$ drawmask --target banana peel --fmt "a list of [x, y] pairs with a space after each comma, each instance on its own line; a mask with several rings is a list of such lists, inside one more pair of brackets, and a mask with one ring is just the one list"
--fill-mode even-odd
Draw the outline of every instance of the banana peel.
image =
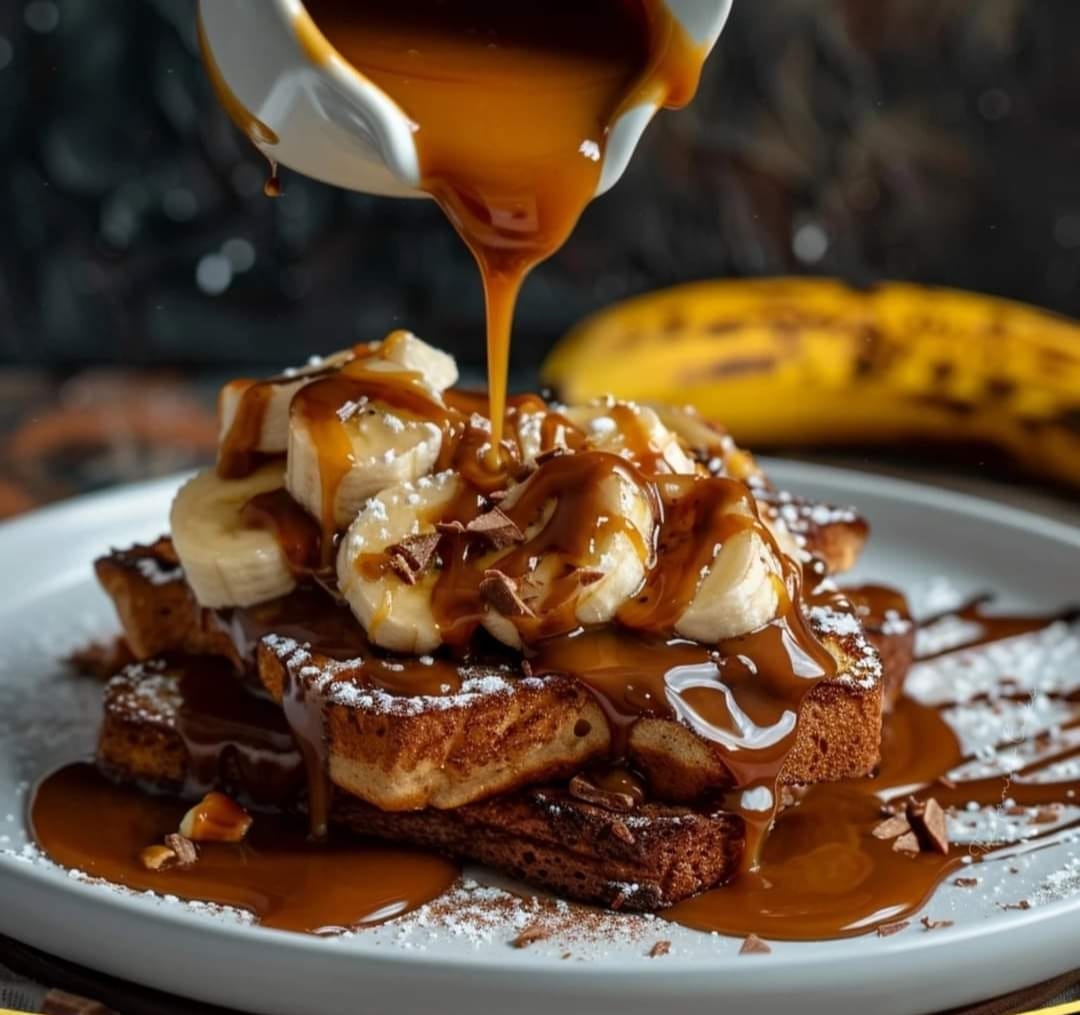
[[543, 379], [569, 404], [609, 393], [634, 401], [690, 404], [726, 426], [743, 445], [828, 446], [924, 444], [928, 442], [989, 445], [1024, 469], [1054, 482], [1080, 489], [1080, 323], [1003, 298], [905, 283], [883, 283], [863, 291], [826, 278], [778, 278], [691, 283], [624, 301], [587, 318], [560, 341], [543, 366]]

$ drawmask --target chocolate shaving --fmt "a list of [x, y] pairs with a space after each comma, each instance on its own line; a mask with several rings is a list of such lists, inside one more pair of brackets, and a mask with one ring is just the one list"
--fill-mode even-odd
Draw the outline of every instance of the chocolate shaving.
[[551, 937], [551, 931], [535, 924], [533, 924], [523, 929], [510, 943], [514, 948], [521, 949], [528, 947], [537, 942], [545, 940]]
[[660, 940], [655, 942], [647, 954], [651, 958], [661, 957], [669, 954], [671, 947], [671, 942], [667, 940]]
[[631, 811], [635, 808], [635, 799], [629, 794], [606, 790], [594, 783], [584, 775], [579, 773], [571, 779], [568, 788], [571, 795], [587, 803], [609, 810], [623, 813]]
[[895, 840], [892, 847], [894, 851], [908, 854], [913, 856], [918, 854], [920, 851], [919, 841], [914, 833], [909, 831]]
[[176, 864], [183, 868], [192, 866], [197, 859], [198, 855], [196, 845], [188, 838], [178, 833], [170, 833], [164, 837], [164, 845], [176, 855]]
[[567, 449], [561, 446], [557, 445], [544, 450], [535, 456], [534, 461], [537, 466], [542, 465], [548, 461], [561, 456], [567, 453]]
[[559, 957], [563, 960], [567, 960], [573, 957], [571, 952], [565, 952]]
[[926, 916], [921, 918], [920, 922], [926, 931], [930, 931], [947, 928], [953, 926], [953, 920], [934, 920]]
[[897, 933], [903, 930], [910, 925], [910, 921], [904, 920], [881, 924], [876, 928], [876, 932], [879, 937], [887, 937]]
[[496, 506], [473, 519], [466, 526], [464, 531], [484, 538], [493, 549], [502, 549], [524, 541], [524, 536], [520, 529], [512, 519]]
[[911, 831], [911, 828], [906, 818], [901, 816], [893, 816], [885, 819], [873, 828], [872, 834], [875, 838], [884, 840], [892, 839]]
[[950, 845], [944, 810], [933, 797], [923, 801], [911, 800], [907, 807], [907, 818], [922, 848], [928, 851], [935, 851], [944, 855], [948, 854]]
[[937, 783], [947, 789], [955, 789], [957, 785], [955, 781], [946, 776], [944, 775], [937, 778]]
[[463, 534], [466, 530], [464, 524], [457, 520], [451, 520], [449, 521], [440, 521], [435, 523], [435, 528], [438, 533], [445, 535]]
[[1012, 910], [1026, 911], [1032, 908], [1030, 901], [1026, 900], [1021, 900], [1016, 903], [1004, 904], [998, 903], [1000, 908], [1007, 911]]
[[620, 890], [611, 900], [608, 904], [609, 908], [614, 911], [620, 911], [628, 898], [626, 892]]
[[535, 615], [528, 605], [519, 597], [514, 580], [497, 570], [487, 570], [479, 586], [479, 591], [484, 600], [498, 613], [507, 617], [531, 617]]
[[596, 583], [605, 577], [605, 572], [595, 570], [579, 569], [576, 575], [580, 586], [585, 587]]
[[769, 954], [772, 950], [769, 945], [755, 934], [752, 933], [745, 938], [739, 951], [739, 955], [754, 954]]
[[530, 662], [526, 659], [522, 659], [520, 663], [521, 674], [526, 677], [533, 677], [533, 669]]
[[489, 503], [493, 505], [500, 503], [508, 496], [509, 490], [494, 490], [486, 495]]
[[953, 884], [959, 887], [974, 887], [978, 885], [978, 879], [974, 877], [958, 877], [953, 880]]
[[434, 559], [439, 542], [439, 533], [434, 533], [411, 535], [388, 548], [387, 552], [403, 556], [415, 573], [419, 574], [426, 570]]
[[1023, 816], [1027, 814], [1027, 808], [1021, 805], [1016, 805], [1014, 804], [1004, 809], [1004, 814], [1007, 816]]

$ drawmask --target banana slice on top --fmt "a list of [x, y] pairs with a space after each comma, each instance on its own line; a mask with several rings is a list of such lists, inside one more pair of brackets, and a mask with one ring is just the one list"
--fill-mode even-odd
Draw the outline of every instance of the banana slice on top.
[[488, 607], [482, 624], [494, 638], [515, 649], [526, 641], [610, 621], [641, 586], [652, 557], [652, 541], [656, 520], [653, 504], [643, 487], [614, 455], [586, 452], [550, 459], [499, 503], [499, 511], [513, 522], [522, 534], [522, 542], [484, 557], [481, 566], [512, 584], [524, 610]]
[[[392, 566], [395, 546], [402, 554], [434, 552], [434, 521], [444, 516], [462, 492], [463, 482], [457, 474], [447, 471], [388, 488], [371, 498], [355, 518], [340, 542], [337, 559], [338, 588], [373, 643], [394, 651], [416, 654], [431, 652], [443, 642], [431, 602], [439, 571], [431, 567], [420, 567], [406, 577]], [[418, 545], [417, 536], [433, 538], [426, 551], [407, 549]], [[406, 566], [417, 561], [402, 561]]]
[[562, 413], [586, 434], [586, 445], [591, 449], [610, 452], [632, 461], [649, 474], [667, 473], [679, 475], [691, 475], [699, 471], [696, 463], [683, 447], [678, 436], [661, 421], [655, 410], [647, 406], [611, 399], [602, 399], [584, 406], [567, 407]]
[[[292, 496], [327, 527], [342, 529], [350, 525], [370, 497], [391, 486], [430, 474], [442, 448], [442, 429], [433, 421], [402, 412], [375, 397], [354, 394], [365, 389], [363, 377], [345, 370], [336, 382], [332, 377], [302, 392], [290, 411], [285, 485]], [[437, 417], [446, 412], [440, 393], [458, 378], [454, 360], [407, 332], [393, 332], [381, 345], [377, 353], [355, 364], [367, 377], [400, 377], [400, 390]]]
[[218, 411], [220, 423], [218, 467], [222, 476], [234, 478], [247, 472], [252, 454], [283, 454], [287, 449], [290, 405], [295, 394], [306, 385], [337, 370], [355, 357], [356, 349], [341, 350], [324, 358], [315, 357], [304, 367], [288, 370], [278, 376], [260, 381], [244, 379], [230, 381], [221, 390], [218, 401]]
[[697, 587], [694, 597], [674, 626], [677, 633], [692, 640], [709, 644], [749, 633], [772, 621], [779, 613], [782, 584], [780, 563], [761, 535], [751, 528], [734, 535], [723, 542]]
[[288, 594], [297, 586], [285, 555], [271, 531], [246, 525], [242, 517], [244, 507], [257, 495], [281, 489], [283, 482], [282, 466], [276, 463], [264, 466], [241, 479], [222, 479], [212, 470], [203, 471], [185, 484], [174, 499], [170, 515], [172, 539], [186, 578], [200, 605], [207, 608], [245, 607]]

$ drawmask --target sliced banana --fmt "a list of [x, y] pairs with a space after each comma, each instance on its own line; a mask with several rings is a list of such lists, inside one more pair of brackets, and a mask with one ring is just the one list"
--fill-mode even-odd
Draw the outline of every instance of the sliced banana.
[[383, 340], [376, 355], [367, 363], [368, 369], [412, 372], [421, 376], [425, 384], [433, 391], [441, 393], [456, 384], [459, 376], [456, 362], [453, 357], [423, 341], [407, 330], [400, 329], [392, 332]]
[[751, 528], [736, 534], [723, 542], [699, 584], [694, 597], [675, 625], [676, 633], [695, 641], [713, 643], [748, 633], [768, 623], [776, 617], [780, 606], [781, 564], [760, 534]]
[[654, 409], [631, 402], [602, 399], [588, 405], [568, 407], [563, 414], [587, 434], [587, 446], [592, 449], [610, 452], [635, 462], [651, 471], [665, 471], [675, 474], [689, 475], [699, 471], [695, 461], [684, 449], [677, 435], [662, 422]]
[[337, 559], [337, 573], [340, 591], [373, 643], [390, 650], [406, 653], [421, 654], [433, 651], [442, 641], [432, 606], [432, 595], [439, 572], [429, 568], [410, 585], [390, 569], [367, 566], [406, 537], [434, 532], [434, 521], [444, 515], [462, 491], [463, 483], [458, 474], [447, 471], [385, 489], [369, 500], [349, 527], [341, 541]]
[[202, 472], [185, 484], [178, 493], [171, 508], [170, 521], [173, 542], [187, 580], [201, 606], [208, 608], [246, 607], [287, 594], [297, 585], [285, 555], [272, 533], [245, 525], [241, 516], [244, 506], [256, 495], [280, 489], [283, 483], [281, 464], [269, 464], [241, 479], [223, 480], [212, 470]]
[[221, 389], [218, 402], [220, 424], [219, 443], [223, 453], [249, 452], [276, 454], [285, 452], [288, 440], [289, 409], [293, 396], [305, 385], [336, 370], [354, 358], [355, 352], [350, 348], [323, 358], [316, 357], [303, 367], [289, 370], [276, 377], [261, 381], [247, 380], [232, 380]]
[[[414, 480], [431, 472], [442, 448], [442, 430], [433, 422], [403, 417], [380, 401], [363, 399], [337, 406], [329, 422], [334, 432], [327, 436], [326, 421], [314, 419], [302, 409], [290, 413], [287, 453], [286, 485], [292, 496], [320, 521], [332, 520], [335, 528], [348, 527], [369, 498], [392, 485]], [[403, 330], [388, 335], [374, 354], [361, 363], [365, 372], [401, 374], [403, 383], [414, 384], [428, 393], [433, 405], [442, 409], [441, 391], [457, 379], [457, 369], [453, 359]], [[332, 505], [324, 504], [324, 498], [333, 498]]]
[[[587, 559], [574, 562], [583, 571], [592, 572], [590, 582], [577, 587], [573, 608], [575, 620], [582, 625], [595, 625], [612, 621], [620, 607], [638, 591], [644, 580], [652, 545], [652, 536], [656, 521], [651, 503], [640, 486], [621, 470], [605, 474], [592, 489], [589, 506], [595, 510], [594, 517], [575, 520], [587, 533], [594, 524], [619, 519], [620, 525], [598, 524], [589, 541]], [[526, 538], [522, 545], [485, 557], [484, 566], [498, 571], [501, 562], [511, 557], [527, 560], [532, 565], [524, 576], [516, 576], [528, 584], [531, 603], [539, 604], [542, 619], [543, 606], [554, 583], [565, 573], [565, 562], [557, 552], [543, 552], [545, 528], [558, 522], [559, 505], [552, 499], [546, 502], [535, 518], [521, 518], [516, 508], [526, 495], [530, 484], [542, 481], [542, 469], [510, 492], [499, 508], [514, 519]], [[517, 618], [502, 615], [489, 607], [482, 623], [493, 637], [511, 647], [520, 648], [523, 641]]]

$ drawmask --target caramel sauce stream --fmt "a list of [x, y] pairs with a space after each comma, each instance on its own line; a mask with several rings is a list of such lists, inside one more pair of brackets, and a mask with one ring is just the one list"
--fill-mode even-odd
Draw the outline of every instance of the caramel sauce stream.
[[423, 189], [437, 201], [475, 257], [481, 273], [486, 303], [490, 412], [493, 428], [488, 464], [498, 468], [507, 385], [511, 325], [517, 296], [527, 273], [563, 245], [598, 186], [608, 135], [621, 112], [645, 102], [672, 107], [686, 104], [694, 93], [705, 53], [691, 42], [660, 0], [582, 0], [554, 11], [542, 0], [476, 0], [451, 5], [434, 0], [306, 0], [306, 13], [295, 22], [302, 44], [313, 59], [326, 61], [334, 52], [393, 99], [414, 124]]

